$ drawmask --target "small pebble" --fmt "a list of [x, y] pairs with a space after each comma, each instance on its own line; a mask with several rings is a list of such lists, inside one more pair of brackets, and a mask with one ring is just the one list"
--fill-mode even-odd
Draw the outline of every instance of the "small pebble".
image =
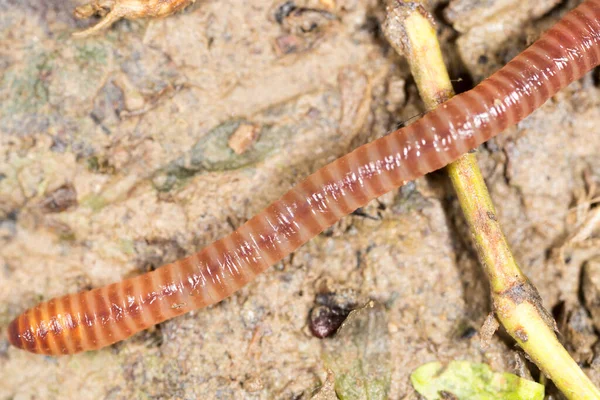
[[242, 154], [248, 150], [258, 138], [260, 131], [260, 127], [256, 125], [252, 124], [241, 124], [236, 130], [229, 138], [228, 143], [229, 147], [238, 155]]

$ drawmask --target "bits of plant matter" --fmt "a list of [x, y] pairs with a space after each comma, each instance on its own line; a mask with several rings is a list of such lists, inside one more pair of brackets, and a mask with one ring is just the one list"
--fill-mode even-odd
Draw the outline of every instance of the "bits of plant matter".
[[74, 36], [79, 37], [87, 37], [98, 33], [107, 28], [120, 19], [131, 19], [165, 17], [182, 9], [195, 2], [195, 0], [95, 0], [80, 6], [76, 7], [73, 14], [77, 19], [86, 19], [96, 15], [102, 17], [102, 20], [97, 24], [83, 31], [75, 33]]
[[254, 124], [242, 123], [234, 132], [230, 137], [228, 141], [229, 146], [236, 154], [240, 155], [246, 152], [253, 144], [257, 139], [259, 135], [260, 131], [260, 127]]

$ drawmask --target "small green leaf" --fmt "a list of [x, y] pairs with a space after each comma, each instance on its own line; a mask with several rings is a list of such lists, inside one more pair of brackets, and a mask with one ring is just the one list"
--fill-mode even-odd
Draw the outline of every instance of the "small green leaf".
[[544, 386], [535, 382], [524, 379], [509, 373], [494, 373], [487, 364], [473, 363], [466, 361], [453, 361], [445, 367], [439, 362], [433, 362], [425, 364], [415, 370], [411, 375], [411, 381], [416, 391], [428, 400], [435, 400], [453, 396], [457, 399], [482, 400], [493, 400], [497, 399], [512, 400], [544, 400]]

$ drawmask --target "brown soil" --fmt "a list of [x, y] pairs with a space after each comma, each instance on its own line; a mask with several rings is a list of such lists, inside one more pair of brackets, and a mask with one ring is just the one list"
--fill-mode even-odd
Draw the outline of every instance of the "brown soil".
[[[319, 292], [345, 292], [358, 305], [373, 299], [386, 306], [392, 367], [391, 398], [417, 398], [407, 377], [414, 368], [428, 361], [468, 360], [489, 363], [492, 369], [527, 374], [525, 358], [507, 337], [496, 335], [485, 349], [476, 333], [490, 311], [488, 288], [447, 177], [440, 171], [370, 203], [361, 213], [350, 215], [221, 304], [185, 315], [102, 351], [57, 358], [37, 356], [9, 347], [4, 330], [12, 318], [41, 300], [105, 284], [154, 268], [197, 250], [238, 226], [311, 172], [362, 143], [382, 135], [424, 111], [404, 61], [394, 53], [377, 28], [384, 18], [384, 5], [375, 0], [295, 1], [296, 6], [310, 8], [293, 19], [280, 18], [282, 1], [199, 0], [183, 12], [164, 19], [120, 21], [102, 35], [80, 40], [69, 35], [86, 24], [71, 17], [72, 8], [84, 2], [0, 0], [0, 237], [0, 399], [32, 399], [104, 398], [109, 399], [308, 399], [326, 379], [322, 340], [312, 336], [307, 322]], [[556, 250], [589, 219], [592, 184], [600, 184], [600, 90], [592, 72], [557, 95], [531, 117], [480, 148], [480, 162], [508, 239], [521, 265], [563, 327], [568, 347], [599, 384], [597, 339], [589, 312], [594, 302], [583, 303], [580, 289], [583, 264], [600, 254], [594, 226], [583, 240], [569, 241], [569, 248]], [[559, 4], [557, 0], [452, 0], [450, 5], [431, 1], [449, 68], [459, 90], [468, 88], [504, 64], [577, 3]], [[227, 148], [227, 137], [244, 128], [255, 146], [238, 154]]]

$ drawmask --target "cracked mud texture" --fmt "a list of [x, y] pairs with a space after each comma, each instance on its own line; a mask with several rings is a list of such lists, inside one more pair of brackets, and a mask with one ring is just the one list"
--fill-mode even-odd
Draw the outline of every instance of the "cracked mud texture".
[[[57, 358], [32, 355], [7, 346], [6, 328], [10, 320], [29, 307], [58, 295], [104, 285], [159, 266], [197, 250], [238, 226], [311, 172], [366, 141], [384, 134], [424, 111], [406, 65], [383, 40], [378, 30], [385, 7], [375, 0], [295, 1], [296, 6], [325, 10], [288, 21], [279, 1], [200, 0], [183, 12], [161, 20], [120, 21], [103, 35], [74, 41], [69, 34], [86, 26], [71, 16], [72, 9], [84, 2], [0, 1], [0, 283], [0, 398], [192, 399], [309, 399], [326, 380], [321, 341], [309, 333], [309, 316], [318, 295], [337, 292], [352, 293], [356, 305], [374, 299], [386, 306], [391, 350], [391, 398], [417, 398], [409, 382], [409, 373], [424, 362], [460, 360], [489, 363], [494, 370], [527, 374], [522, 357], [510, 341], [495, 336], [485, 350], [472, 330], [480, 327], [490, 310], [488, 289], [448, 179], [440, 171], [385, 196], [335, 225], [222, 303], [181, 317], [101, 351]], [[529, 118], [482, 147], [479, 159], [504, 229], [522, 268], [537, 288], [547, 309], [566, 308], [565, 315], [581, 315], [580, 281], [582, 265], [600, 254], [598, 246], [569, 250], [564, 263], [548, 256], [571, 231], [569, 210], [584, 187], [583, 172], [600, 185], [600, 90], [593, 72], [560, 93]], [[577, 2], [537, 1], [533, 7], [516, 0], [454, 0], [447, 4], [431, 2], [451, 77], [463, 79], [456, 85], [464, 90], [501, 66]], [[243, 163], [227, 145], [227, 138], [205, 141], [217, 128], [246, 120], [262, 131]], [[595, 382], [600, 384], [598, 349], [588, 337], [582, 350], [571, 344]], [[174, 185], [160, 186], [162, 173], [175, 164]], [[219, 159], [206, 169], [202, 155]]]

